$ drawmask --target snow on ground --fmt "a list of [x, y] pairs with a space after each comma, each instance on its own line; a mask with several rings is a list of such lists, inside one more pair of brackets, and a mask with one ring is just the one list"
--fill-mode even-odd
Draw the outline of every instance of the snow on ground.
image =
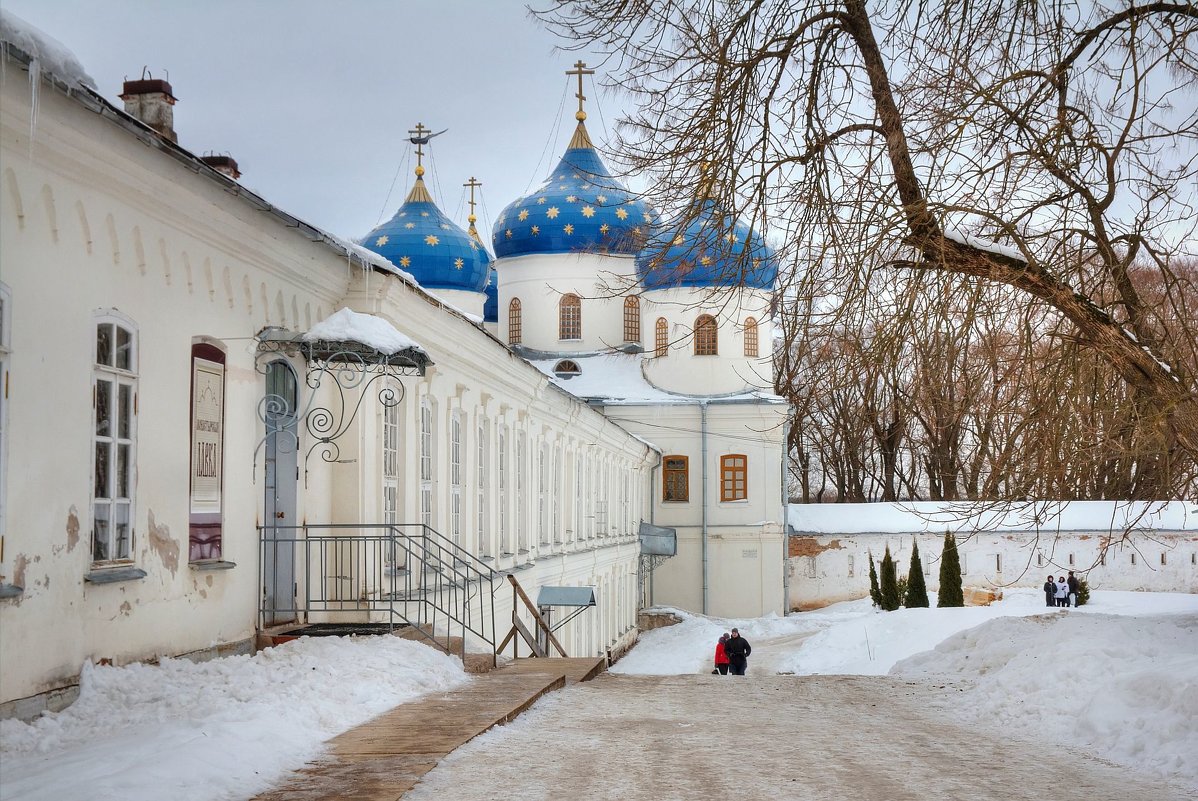
[[749, 661], [749, 677], [778, 673], [806, 675], [871, 675], [959, 682], [963, 692], [958, 708], [968, 722], [1051, 744], [1071, 746], [1198, 789], [1198, 681], [1198, 594], [1094, 591], [1089, 604], [1077, 609], [1046, 609], [1040, 591], [1015, 588], [990, 607], [874, 611], [867, 599], [834, 605], [818, 611], [740, 621], [712, 619], [680, 613], [682, 624], [646, 632], [632, 651], [611, 669], [613, 673], [652, 675], [709, 673], [718, 634], [736, 625], [754, 648]]
[[1075, 609], [1047, 609], [1039, 590], [1017, 588], [1008, 590], [1003, 600], [989, 606], [942, 609], [903, 609], [886, 613], [875, 611], [867, 599], [836, 604], [816, 611], [744, 620], [708, 618], [677, 611], [683, 623], [646, 632], [631, 651], [610, 669], [615, 673], [653, 675], [709, 673], [713, 666], [714, 646], [720, 635], [736, 625], [753, 647], [748, 672], [811, 674], [884, 675], [900, 660], [931, 649], [950, 636], [996, 618], [1029, 616], [1044, 613], [1056, 615], [1089, 614], [1139, 615], [1189, 613], [1198, 614], [1198, 594], [1093, 591], [1089, 605]]
[[468, 681], [459, 661], [429, 647], [395, 637], [304, 638], [248, 656], [235, 656], [201, 663], [166, 659], [158, 666], [135, 664], [123, 667], [84, 666], [79, 699], [65, 711], [44, 715], [29, 724], [14, 720], [0, 720], [0, 799], [75, 799], [137, 801], [247, 799], [269, 788], [282, 776], [320, 754], [323, 741], [394, 706], [429, 692], [448, 689]]
[[931, 650], [900, 662], [891, 673], [903, 678], [966, 679], [959, 709], [979, 724], [1018, 732], [1034, 740], [1083, 748], [1102, 757], [1198, 788], [1198, 651], [1198, 614], [1129, 617], [1067, 614], [997, 619], [955, 635]]

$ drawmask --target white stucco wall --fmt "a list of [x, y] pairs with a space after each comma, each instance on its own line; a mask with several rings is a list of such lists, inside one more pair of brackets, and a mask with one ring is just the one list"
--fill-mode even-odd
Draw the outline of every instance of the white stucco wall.
[[[1086, 577], [1093, 589], [1198, 592], [1198, 536], [1193, 520], [1158, 519], [1147, 515], [1124, 536], [1124, 529], [1108, 525], [1064, 530], [1051, 521], [1038, 531], [1034, 525], [1015, 529], [983, 530], [974, 525], [947, 525], [956, 535], [962, 562], [963, 584], [983, 588], [1040, 587], [1048, 573], [1059, 576], [1073, 569]], [[939, 565], [945, 526], [943, 522], [916, 526], [919, 531], [858, 532], [834, 533], [822, 524], [818, 533], [792, 529], [789, 539], [789, 570], [790, 610], [809, 609], [869, 595], [869, 553], [878, 563], [888, 545], [901, 577], [909, 570], [913, 542], [917, 540], [929, 593], [939, 587]], [[825, 504], [816, 518], [829, 521], [837, 506], [847, 507], [843, 525], [847, 529], [854, 529], [852, 509], [867, 506], [866, 514], [886, 516], [883, 508], [897, 504]], [[799, 520], [812, 504], [790, 510]], [[964, 518], [968, 504], [954, 504], [955, 513]], [[987, 505], [981, 517], [994, 520], [993, 505]], [[1110, 512], [1097, 515], [1110, 521]]]
[[[773, 391], [772, 352], [773, 348], [772, 323], [769, 317], [769, 292], [752, 289], [738, 289], [716, 293], [706, 289], [676, 288], [653, 290], [645, 293], [642, 313], [646, 354], [655, 355], [655, 325], [660, 317], [667, 321], [670, 346], [668, 356], [646, 360], [645, 375], [655, 385], [672, 392], [702, 395], [712, 395], [741, 391], [748, 387]], [[696, 319], [705, 314], [715, 317], [718, 324], [718, 355], [696, 356], [693, 333]], [[744, 323], [750, 316], [758, 322], [758, 358], [745, 357]]]
[[[607, 349], [625, 344], [623, 322], [625, 294], [636, 279], [634, 257], [586, 253], [571, 254], [537, 254], [499, 259], [495, 264], [499, 275], [499, 337], [505, 342], [510, 342], [509, 309], [512, 298], [519, 298], [522, 312], [522, 346], [545, 351], [580, 352]], [[559, 302], [569, 292], [581, 297], [582, 321], [582, 339], [559, 339]], [[642, 311], [642, 342], [649, 334]]]
[[[781, 465], [787, 408], [782, 402], [758, 401], [739, 403], [707, 403], [707, 613], [724, 616], [752, 616], [782, 611], [784, 549]], [[656, 469], [652, 488], [653, 523], [678, 529], [678, 553], [655, 570], [651, 602], [703, 612], [703, 444], [700, 406], [696, 402], [671, 405], [606, 405], [605, 414], [654, 443], [667, 455], [687, 456], [689, 467], [689, 500], [663, 502], [661, 468]], [[747, 499], [725, 502], [720, 501], [720, 456], [739, 453], [747, 457]]]

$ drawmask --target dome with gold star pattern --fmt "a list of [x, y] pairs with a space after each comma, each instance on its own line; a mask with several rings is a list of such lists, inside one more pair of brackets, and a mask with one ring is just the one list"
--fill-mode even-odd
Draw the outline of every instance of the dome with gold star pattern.
[[497, 257], [589, 251], [627, 255], [635, 255], [644, 243], [654, 218], [647, 204], [613, 178], [593, 146], [581, 122], [560, 162], [538, 189], [508, 205], [499, 216], [494, 227], [492, 244]]
[[390, 220], [377, 227], [363, 239], [362, 245], [384, 257], [413, 276], [424, 288], [484, 292], [492, 259], [486, 248], [441, 212], [428, 192], [422, 177], [418, 177], [404, 203]]
[[646, 290], [680, 287], [745, 287], [769, 290], [773, 288], [778, 274], [778, 265], [773, 251], [766, 243], [763, 236], [729, 214], [714, 200], [705, 197], [684, 219], [655, 228], [637, 259], [638, 276]]

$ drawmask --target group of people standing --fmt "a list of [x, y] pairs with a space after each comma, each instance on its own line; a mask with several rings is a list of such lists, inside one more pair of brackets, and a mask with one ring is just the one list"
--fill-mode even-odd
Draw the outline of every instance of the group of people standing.
[[750, 644], [739, 633], [738, 628], [733, 628], [730, 633], [724, 633], [716, 644], [714, 661], [715, 669], [711, 672], [721, 675], [745, 675], [747, 668], [747, 659], [752, 649]]
[[1042, 588], [1045, 594], [1046, 606], [1051, 607], [1077, 607], [1078, 592], [1080, 584], [1073, 571], [1069, 571], [1068, 578], [1061, 576], [1055, 580], [1050, 573]]

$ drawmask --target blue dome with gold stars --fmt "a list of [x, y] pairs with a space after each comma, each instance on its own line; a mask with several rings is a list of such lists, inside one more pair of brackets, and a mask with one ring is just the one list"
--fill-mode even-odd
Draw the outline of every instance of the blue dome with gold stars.
[[390, 220], [377, 227], [363, 239], [362, 244], [413, 275], [422, 286], [428, 289], [447, 289], [484, 292], [490, 268], [491, 256], [482, 245], [442, 213], [427, 192], [419, 167], [417, 179], [404, 203]]
[[729, 214], [712, 199], [702, 199], [698, 208], [685, 216], [691, 220], [682, 231], [678, 222], [656, 227], [637, 259], [638, 276], [646, 290], [678, 287], [745, 287], [772, 290], [778, 276], [778, 265], [773, 250], [766, 244], [763, 236]]
[[528, 196], [520, 198], [506, 207], [496, 221], [492, 242], [496, 257], [586, 251], [633, 255], [641, 249], [654, 218], [648, 206], [612, 177], [593, 146], [581, 121], [561, 161], [541, 186]]

